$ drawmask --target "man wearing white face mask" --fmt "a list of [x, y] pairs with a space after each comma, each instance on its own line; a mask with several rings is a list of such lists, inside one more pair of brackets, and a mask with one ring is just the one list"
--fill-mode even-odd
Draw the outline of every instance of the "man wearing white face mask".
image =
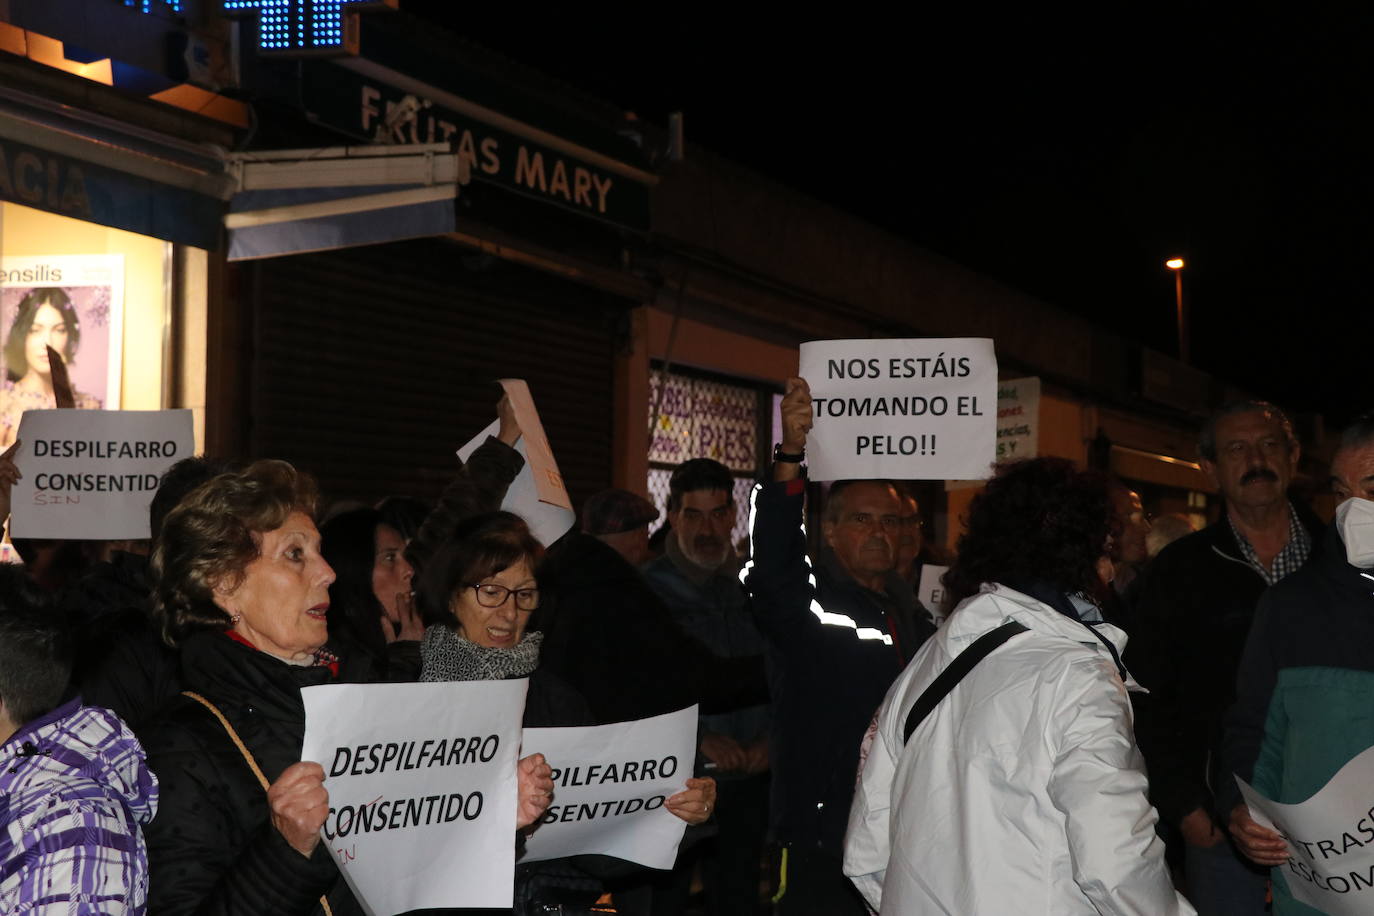
[[[1345, 763], [1374, 744], [1374, 721], [1367, 712], [1374, 704], [1374, 414], [1362, 415], [1346, 430], [1332, 464], [1332, 488], [1342, 500], [1333, 523], [1326, 528], [1311, 562], [1267, 591], [1259, 604], [1238, 673], [1236, 702], [1228, 714], [1223, 752], [1230, 769], [1265, 795], [1282, 803], [1302, 802], [1327, 783]], [[1253, 821], [1232, 779], [1218, 789], [1218, 802], [1230, 802], [1230, 831], [1240, 849], [1257, 864], [1277, 867], [1288, 862], [1284, 839]], [[1272, 868], [1275, 916], [1319, 913], [1290, 897], [1283, 868]]]

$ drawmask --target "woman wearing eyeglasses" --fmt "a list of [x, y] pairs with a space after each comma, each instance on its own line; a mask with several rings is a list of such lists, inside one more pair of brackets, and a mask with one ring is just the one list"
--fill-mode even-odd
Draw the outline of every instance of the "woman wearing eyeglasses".
[[[421, 681], [491, 680], [529, 677], [524, 723], [528, 727], [593, 725], [594, 718], [581, 696], [561, 679], [538, 666], [543, 633], [529, 628], [530, 618], [542, 601], [535, 571], [544, 551], [520, 516], [501, 511], [478, 514], [461, 521], [425, 563], [419, 579], [418, 598], [426, 629], [421, 645]], [[686, 789], [668, 798], [664, 807], [689, 824], [704, 823], [715, 803], [714, 779], [688, 779]], [[525, 910], [521, 903], [534, 904], [522, 894], [522, 878], [530, 873], [517, 871], [517, 914]], [[523, 868], [549, 868], [553, 863], [537, 863]]]

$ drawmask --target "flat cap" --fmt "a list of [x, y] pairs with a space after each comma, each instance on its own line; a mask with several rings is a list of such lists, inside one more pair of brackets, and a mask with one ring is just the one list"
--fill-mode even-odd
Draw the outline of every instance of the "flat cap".
[[646, 526], [658, 518], [661, 513], [654, 505], [639, 495], [628, 490], [613, 488], [596, 493], [585, 501], [582, 513], [582, 531], [592, 535], [605, 535], [630, 531], [641, 526]]

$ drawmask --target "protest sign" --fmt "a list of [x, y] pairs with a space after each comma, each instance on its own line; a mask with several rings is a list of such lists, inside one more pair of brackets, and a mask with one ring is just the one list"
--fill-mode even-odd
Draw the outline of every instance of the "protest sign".
[[[500, 382], [511, 400], [522, 433], [514, 448], [526, 459], [523, 467], [506, 492], [501, 508], [521, 516], [529, 526], [534, 536], [544, 545], [550, 545], [570, 529], [574, 523], [575, 515], [525, 382], [507, 379]], [[492, 423], [456, 453], [465, 463], [474, 451], [490, 436], [495, 437], [499, 431], [499, 420]]]
[[520, 730], [527, 680], [319, 686], [301, 689], [307, 721], [301, 759], [319, 763], [325, 770], [330, 809], [320, 835], [356, 896], [372, 916], [389, 916], [415, 909], [450, 907], [511, 907], [513, 894], [515, 827]]
[[930, 479], [985, 478], [995, 458], [997, 369], [992, 340], [984, 338], [949, 339], [887, 339], [813, 341], [800, 345], [800, 373], [808, 381], [813, 399], [814, 423], [807, 442], [808, 473], [815, 480], [858, 478]]
[[525, 447], [523, 451], [540, 501], [555, 506], [571, 510], [572, 505], [545, 434], [526, 382], [518, 379], [501, 379], [500, 383], [509, 399], [521, 433], [521, 441]]
[[580, 854], [604, 854], [660, 869], [672, 868], [686, 824], [663, 806], [666, 798], [684, 789], [694, 767], [697, 726], [697, 706], [684, 710], [643, 720], [592, 727], [529, 728], [524, 731], [523, 753], [543, 753], [554, 770], [554, 797], [545, 815], [527, 843], [522, 863]]
[[1243, 780], [1236, 778], [1252, 817], [1260, 824], [1280, 832], [1288, 844], [1289, 862], [1274, 871], [1282, 875], [1293, 898], [1331, 916], [1357, 916], [1374, 912], [1374, 748], [1367, 749], [1348, 762], [1315, 794], [1302, 803], [1284, 804], [1265, 798]]
[[146, 538], [150, 535], [149, 506], [163, 474], [172, 464], [195, 453], [191, 410], [125, 411], [53, 409], [25, 411], [17, 434], [22, 443], [14, 459], [24, 477], [12, 489], [12, 532], [17, 537], [104, 540]]
[[945, 592], [941, 578], [949, 568], [945, 566], [927, 563], [922, 565], [917, 592], [918, 599], [922, 604], [932, 615], [937, 622], [943, 619], [945, 614], [942, 608]]

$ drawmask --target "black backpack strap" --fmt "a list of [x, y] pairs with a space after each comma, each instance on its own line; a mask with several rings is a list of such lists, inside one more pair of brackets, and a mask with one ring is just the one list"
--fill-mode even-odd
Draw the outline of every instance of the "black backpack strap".
[[1010, 619], [997, 628], [986, 633], [976, 640], [944, 669], [918, 698], [909, 712], [905, 722], [903, 740], [905, 744], [918, 726], [969, 672], [991, 652], [1016, 635], [1028, 631], [1029, 627]]

